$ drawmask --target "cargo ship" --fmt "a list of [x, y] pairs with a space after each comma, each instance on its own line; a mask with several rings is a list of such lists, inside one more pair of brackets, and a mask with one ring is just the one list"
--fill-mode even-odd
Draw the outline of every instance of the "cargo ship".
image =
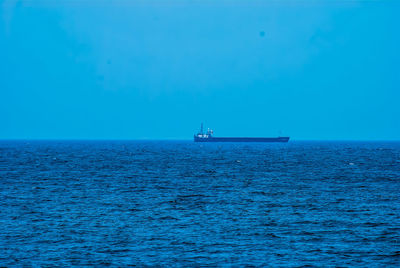
[[194, 135], [194, 142], [288, 142], [290, 137], [214, 137], [213, 134], [213, 130], [209, 129], [208, 129], [206, 133], [203, 132], [203, 124], [201, 124], [201, 127], [200, 132]]

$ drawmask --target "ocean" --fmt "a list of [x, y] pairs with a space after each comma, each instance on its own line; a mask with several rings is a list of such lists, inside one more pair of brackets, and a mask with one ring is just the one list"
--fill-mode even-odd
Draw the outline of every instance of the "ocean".
[[292, 141], [286, 144], [236, 144], [232, 143], [201, 144], [190, 141], [0, 141], [0, 266], [164, 266], [168, 267], [197, 266], [250, 266], [261, 267], [342, 266], [379, 267], [400, 265], [400, 142], [308, 142]]

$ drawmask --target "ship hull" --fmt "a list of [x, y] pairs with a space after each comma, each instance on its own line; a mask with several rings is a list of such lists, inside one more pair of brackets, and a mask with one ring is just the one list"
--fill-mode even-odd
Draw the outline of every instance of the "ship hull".
[[203, 137], [205, 138], [194, 136], [194, 142], [287, 142], [289, 141], [289, 137]]

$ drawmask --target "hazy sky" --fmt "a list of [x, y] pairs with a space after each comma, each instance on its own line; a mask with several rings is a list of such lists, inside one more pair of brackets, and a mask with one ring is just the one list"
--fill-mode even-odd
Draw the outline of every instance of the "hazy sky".
[[53, 1], [49, 0], [23, 1], [0, 0], [0, 139], [143, 139], [191, 139], [201, 122], [214, 129], [215, 136], [264, 136], [289, 135], [294, 139], [400, 140], [400, 1], [313, 0], [281, 1], [199, 1], [63, 0]]

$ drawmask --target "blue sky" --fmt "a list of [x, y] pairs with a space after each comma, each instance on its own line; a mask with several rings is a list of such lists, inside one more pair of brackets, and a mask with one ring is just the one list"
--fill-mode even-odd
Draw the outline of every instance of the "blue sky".
[[298, 140], [400, 140], [400, 15], [400, 3], [396, 1], [358, 1], [354, 0], [308, 1], [300, 0], [266, 1], [122, 1], [59, 0], [18, 1], [2, 0], [0, 6], [0, 139], [190, 139], [201, 123], [213, 128], [216, 136], [275, 136], [281, 133]]

